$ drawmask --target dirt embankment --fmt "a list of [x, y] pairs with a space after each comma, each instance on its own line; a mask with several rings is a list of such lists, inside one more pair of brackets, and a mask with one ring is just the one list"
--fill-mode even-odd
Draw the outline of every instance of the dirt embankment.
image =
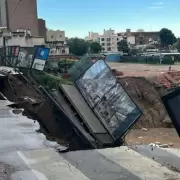
[[139, 77], [125, 77], [119, 79], [120, 82], [124, 87], [128, 93], [135, 102], [139, 107], [142, 110], [143, 114], [134, 127], [137, 128], [154, 128], [171, 127], [172, 125], [170, 119], [165, 110], [164, 106], [161, 101], [159, 92], [157, 90], [147, 79]]

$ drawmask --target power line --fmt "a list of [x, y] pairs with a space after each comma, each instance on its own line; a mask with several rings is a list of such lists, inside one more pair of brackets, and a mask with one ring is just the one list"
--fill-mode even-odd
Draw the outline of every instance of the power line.
[[[19, 0], [19, 2], [14, 9], [10, 17], [9, 16], [9, 20], [12, 18], [16, 11], [22, 1], [23, 0]], [[8, 0], [4, 0], [4, 2], [0, 7], [0, 12], [3, 7], [4, 6], [6, 5], [7, 1]]]
[[19, 0], [19, 2], [14, 9], [10, 17], [9, 16], [9, 20], [12, 18], [16, 11], [22, 1], [23, 0]]

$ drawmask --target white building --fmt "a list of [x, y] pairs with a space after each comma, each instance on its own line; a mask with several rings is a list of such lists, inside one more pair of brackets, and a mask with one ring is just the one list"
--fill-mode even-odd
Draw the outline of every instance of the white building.
[[46, 33], [46, 44], [50, 49], [50, 55], [54, 55], [69, 54], [69, 48], [66, 44], [66, 42], [65, 31], [56, 30], [58, 31], [52, 30], [48, 30]]
[[103, 34], [101, 36], [99, 33], [93, 32], [89, 32], [89, 36], [84, 39], [89, 40], [100, 42], [98, 43], [100, 43], [102, 47], [102, 51], [105, 52], [118, 52], [117, 48], [117, 44], [121, 39], [122, 38], [118, 37], [114, 30], [108, 29], [110, 30], [104, 30]]
[[118, 48], [117, 43], [122, 40], [125, 39], [127, 42], [129, 46], [134, 45], [135, 45], [135, 36], [128, 36], [124, 35], [120, 36], [116, 34], [114, 30], [110, 29], [108, 30], [104, 30], [103, 34], [101, 36], [99, 33], [95, 32], [89, 32], [89, 36], [85, 37], [85, 40], [97, 41], [98, 42], [101, 44], [103, 51], [104, 52], [118, 52]]

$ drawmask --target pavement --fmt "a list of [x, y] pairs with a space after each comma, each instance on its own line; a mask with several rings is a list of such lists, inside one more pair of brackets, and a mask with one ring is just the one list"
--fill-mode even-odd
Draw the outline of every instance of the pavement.
[[72, 179], [77, 180], [146, 180], [176, 180], [180, 179], [180, 149], [162, 149], [154, 147], [144, 146], [121, 147], [98, 150], [78, 151], [63, 153], [58, 153], [57, 149], [62, 147], [56, 143], [46, 140], [44, 135], [37, 132], [39, 128], [39, 124], [33, 120], [29, 119], [25, 116], [22, 115], [23, 109], [13, 109], [8, 106], [13, 103], [6, 100], [0, 100], [0, 180], [68, 180]]

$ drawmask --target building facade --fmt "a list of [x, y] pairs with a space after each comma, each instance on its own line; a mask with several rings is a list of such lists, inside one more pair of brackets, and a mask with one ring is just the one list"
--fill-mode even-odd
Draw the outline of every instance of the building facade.
[[66, 38], [65, 37], [65, 31], [56, 30], [58, 31], [52, 30], [47, 30], [46, 35], [46, 41], [49, 42], [65, 42]]
[[53, 30], [47, 30], [46, 35], [46, 44], [50, 49], [50, 55], [56, 55], [69, 54], [69, 48], [66, 44], [66, 42], [65, 31], [55, 30], [57, 31]]
[[39, 36], [42, 37], [46, 38], [46, 30], [47, 32], [46, 25], [46, 21], [43, 19], [38, 19], [38, 26]]
[[38, 36], [38, 24], [37, 5], [37, 0], [1, 0], [0, 3], [1, 10], [0, 13], [0, 26], [2, 27], [6, 27], [12, 32], [18, 30], [16, 29], [21, 29], [30, 30], [32, 34], [32, 36]]
[[89, 32], [88, 38], [87, 36], [85, 39], [86, 40], [99, 42], [102, 48], [102, 51], [105, 52], [115, 52], [119, 51], [117, 49], [117, 44], [121, 39], [122, 38], [118, 37], [114, 30], [111, 29], [107, 30], [104, 29], [103, 34], [99, 35], [101, 34], [94, 32]]
[[114, 30], [110, 29], [108, 30], [104, 30], [103, 34], [101, 36], [99, 33], [93, 32], [89, 32], [89, 35], [84, 39], [86, 40], [99, 42], [102, 47], [102, 51], [105, 52], [118, 52], [118, 47], [117, 43], [122, 40], [126, 40], [129, 46], [134, 45], [135, 45], [135, 37], [131, 35], [127, 37], [123, 34], [119, 35], [117, 33], [116, 34]]
[[[20, 31], [22, 32], [12, 32], [7, 34], [7, 32], [4, 36], [3, 32], [0, 32], [0, 47], [7, 46], [12, 46], [29, 47], [33, 47], [37, 45], [45, 45], [45, 38], [41, 37], [34, 37], [30, 36], [28, 32], [24, 32]], [[3, 35], [5, 38], [5, 43], [4, 45]]]
[[[131, 44], [140, 45], [156, 44], [158, 44], [159, 40], [159, 33], [158, 31], [152, 32], [154, 31], [150, 32], [144, 31], [143, 30], [139, 30], [136, 32], [131, 32], [131, 30], [129, 29], [127, 29], [126, 32], [123, 32], [117, 33], [118, 37], [123, 37], [125, 39], [130, 39], [134, 42]], [[132, 40], [132, 36], [133, 38], [133, 40]]]
[[153, 44], [155, 45], [159, 43], [159, 33], [158, 31], [154, 32], [148, 32], [141, 30], [140, 30], [136, 32], [132, 32], [130, 31], [132, 30], [128, 29], [124, 32], [119, 33], [115, 33], [115, 31], [111, 29], [109, 30], [104, 30], [103, 34], [100, 35], [99, 33], [95, 32], [89, 32], [89, 35], [84, 39], [90, 41], [94, 41], [99, 42], [102, 47], [104, 53], [105, 52], [116, 52], [118, 51], [118, 47], [117, 43], [122, 40], [126, 40], [129, 46], [129, 47], [133, 47], [137, 45], [146, 45]]

